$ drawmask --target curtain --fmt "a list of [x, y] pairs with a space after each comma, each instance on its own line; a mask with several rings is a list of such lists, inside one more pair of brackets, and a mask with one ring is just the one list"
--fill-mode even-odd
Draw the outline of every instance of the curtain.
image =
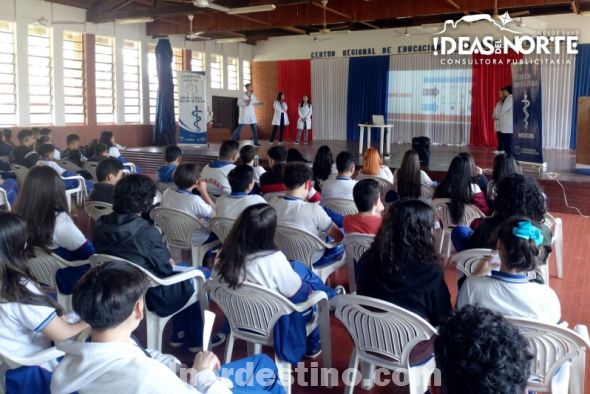
[[526, 55], [524, 59], [535, 61], [540, 61], [541, 73], [542, 108], [542, 132], [543, 148], [556, 149], [569, 149], [570, 143], [572, 120], [572, 108], [575, 67], [576, 59], [574, 55], [569, 55], [565, 53], [565, 47], [562, 47], [561, 54]]
[[313, 110], [312, 121], [312, 128], [316, 139], [325, 140], [346, 140], [347, 116], [347, 99], [349, 67], [349, 58], [330, 58], [328, 59], [317, 59], [311, 61], [312, 101]]
[[[278, 91], [284, 92], [286, 101], [288, 105], [288, 116], [290, 125], [286, 127], [284, 136], [285, 140], [294, 139], [297, 131], [298, 107], [303, 95], [307, 95], [311, 100], [311, 77], [310, 60], [309, 59], [299, 60], [277, 61], [277, 73]], [[310, 132], [310, 140], [312, 134]]]
[[160, 39], [157, 44], [155, 49], [158, 83], [158, 91], [156, 107], [155, 127], [154, 136], [154, 145], [168, 145], [175, 144], [176, 124], [174, 110], [174, 105], [172, 71], [172, 62], [173, 54], [171, 45], [169, 39]]
[[366, 57], [353, 57], [349, 59], [348, 91], [347, 108], [347, 141], [359, 141], [359, 129], [358, 124], [371, 121], [372, 115], [387, 115], [387, 96], [389, 69], [389, 56], [370, 56]]
[[498, 90], [503, 87], [512, 83], [511, 61], [521, 59], [523, 55], [515, 54], [498, 54], [488, 55], [474, 54], [472, 58], [472, 103], [470, 137], [470, 146], [478, 146], [497, 147], [496, 129], [494, 131], [493, 112], [498, 100]]
[[590, 44], [578, 44], [578, 52], [576, 60], [574, 86], [573, 90], [572, 109], [571, 135], [570, 142], [570, 149], [576, 149], [578, 106], [578, 101], [579, 97], [590, 95], [590, 73], [587, 71], [590, 70]]
[[469, 134], [471, 118], [471, 83], [472, 78], [470, 65], [461, 63], [464, 58], [456, 57], [445, 57], [444, 60], [451, 60], [450, 64], [446, 63], [440, 64], [443, 58], [427, 54], [391, 55], [388, 102], [388, 122], [394, 124], [394, 128], [392, 141], [398, 143], [410, 143], [413, 137], [428, 136], [433, 144], [465, 145], [469, 143]]

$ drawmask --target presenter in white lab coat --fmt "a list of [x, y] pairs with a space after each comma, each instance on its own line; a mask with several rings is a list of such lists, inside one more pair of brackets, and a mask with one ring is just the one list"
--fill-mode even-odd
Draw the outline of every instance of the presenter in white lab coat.
[[494, 112], [493, 110], [494, 130], [496, 131], [497, 139], [498, 143], [497, 148], [494, 152], [496, 154], [502, 153], [502, 141], [500, 129], [500, 123], [502, 104], [505, 97], [503, 88], [498, 90], [498, 100], [495, 107]]
[[232, 139], [237, 142], [240, 138], [241, 129], [246, 125], [250, 125], [252, 131], [254, 143], [255, 146], [261, 146], [259, 143], [257, 129], [257, 122], [256, 118], [255, 107], [262, 105], [257, 99], [253, 92], [251, 84], [246, 84], [245, 86], [246, 92], [242, 93], [238, 99], [239, 115], [238, 126], [233, 133]]
[[298, 110], [297, 134], [295, 142], [297, 144], [299, 144], [302, 131], [304, 135], [304, 144], [308, 144], [308, 132], [311, 127], [312, 106], [310, 101], [307, 95], [304, 95], [299, 105]]
[[501, 109], [500, 120], [500, 131], [502, 144], [501, 145], [500, 151], [505, 153], [510, 156], [512, 153], [513, 125], [513, 107], [512, 86], [508, 85], [503, 88], [505, 98], [502, 103]]
[[279, 143], [283, 143], [284, 127], [289, 125], [289, 121], [287, 112], [288, 108], [287, 104], [285, 101], [285, 96], [283, 92], [279, 92], [276, 99], [273, 104], [274, 109], [274, 113], [273, 117], [272, 122], [273, 127], [271, 137], [269, 141], [271, 144], [274, 141], [277, 129], [279, 129]]

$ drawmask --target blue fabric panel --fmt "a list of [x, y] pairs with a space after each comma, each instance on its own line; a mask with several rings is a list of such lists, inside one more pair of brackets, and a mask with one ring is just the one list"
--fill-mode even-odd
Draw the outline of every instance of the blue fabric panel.
[[590, 44], [578, 44], [578, 53], [576, 58], [573, 99], [572, 114], [572, 123], [571, 132], [570, 149], [576, 149], [577, 125], [578, 113], [578, 98], [584, 96], [590, 96]]

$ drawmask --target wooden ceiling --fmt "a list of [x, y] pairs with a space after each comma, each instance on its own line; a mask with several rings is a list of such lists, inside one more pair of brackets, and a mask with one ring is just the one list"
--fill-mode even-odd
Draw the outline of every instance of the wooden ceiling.
[[[232, 8], [266, 4], [276, 4], [275, 11], [233, 15], [207, 8], [194, 7], [192, 0], [48, 0], [53, 2], [87, 9], [85, 19], [89, 22], [100, 23], [123, 19], [151, 17], [155, 21], [147, 24], [148, 35], [161, 35], [184, 34], [189, 32], [189, 22], [186, 15], [194, 14], [193, 30], [216, 34], [241, 34], [251, 43], [274, 36], [312, 33], [321, 30], [323, 19], [323, 7], [320, 0], [210, 0], [211, 3]], [[450, 18], [456, 18], [469, 13], [493, 13], [496, 6], [500, 14], [505, 11], [522, 16], [531, 16], [573, 12], [578, 13], [590, 10], [590, 0], [389, 0], [329, 0], [326, 7], [326, 20], [329, 28], [333, 30], [360, 30], [416, 26], [433, 23], [438, 23]]]

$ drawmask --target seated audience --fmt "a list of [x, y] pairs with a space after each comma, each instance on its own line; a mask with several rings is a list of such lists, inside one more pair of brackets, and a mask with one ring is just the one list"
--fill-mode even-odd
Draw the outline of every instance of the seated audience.
[[[64, 342], [59, 346], [66, 354], [54, 372], [51, 383], [51, 392], [58, 394], [65, 394], [73, 392], [90, 393], [232, 393], [230, 387], [222, 380], [218, 378], [217, 373], [230, 372], [227, 376], [238, 391], [242, 385], [248, 389], [278, 393], [284, 392], [277, 377], [278, 371], [267, 355], [258, 355], [219, 367], [220, 362], [212, 352], [203, 352], [196, 355], [189, 376], [189, 382], [183, 382], [176, 374], [176, 369], [180, 367], [180, 362], [175, 357], [141, 347], [133, 338], [133, 332], [137, 329], [144, 317], [144, 297], [149, 285], [148, 277], [137, 268], [124, 262], [113, 261], [93, 268], [81, 281], [75, 290], [73, 300], [74, 310], [92, 327], [91, 340], [86, 342]], [[239, 376], [235, 370], [251, 368], [252, 376]], [[262, 367], [266, 371], [263, 382], [259, 381]]]
[[388, 166], [383, 165], [382, 159], [379, 152], [376, 148], [371, 147], [366, 150], [363, 156], [363, 165], [358, 174], [357, 179], [361, 179], [368, 176], [377, 177], [384, 179], [393, 184], [393, 175], [390, 170]]
[[84, 164], [88, 159], [82, 154], [79, 145], [80, 141], [80, 137], [76, 134], [68, 134], [66, 138], [67, 147], [61, 154], [61, 158], [64, 160], [68, 160], [82, 168]]
[[[476, 271], [476, 275], [465, 279], [460, 289], [457, 301], [457, 307], [476, 304], [507, 316], [517, 316], [529, 318], [556, 325], [561, 319], [561, 310], [559, 300], [553, 289], [546, 285], [529, 281], [527, 276], [528, 272], [537, 270], [540, 257], [542, 253], [543, 235], [541, 230], [528, 219], [516, 216], [508, 219], [500, 225], [496, 238], [496, 246], [500, 259], [499, 272], [490, 258], [483, 260]], [[480, 274], [489, 273], [491, 269], [491, 276], [476, 276]]]
[[15, 203], [18, 193], [19, 189], [17, 180], [16, 175], [13, 171], [9, 163], [1, 159], [0, 160], [0, 188], [6, 192], [7, 198], [11, 205]]
[[500, 153], [494, 157], [492, 180], [488, 183], [487, 192], [487, 196], [488, 204], [492, 207], [497, 194], [497, 186], [499, 182], [503, 177], [514, 174], [522, 174], [522, 170], [518, 162], [515, 158], [504, 153]]
[[1, 133], [3, 137], [3, 141], [4, 143], [9, 145], [14, 148], [16, 146], [15, 145], [12, 141], [12, 130], [9, 128], [3, 128], [1, 132]]
[[34, 132], [30, 129], [23, 129], [18, 132], [17, 137], [19, 141], [19, 145], [13, 149], [11, 158], [11, 162], [25, 167], [30, 168], [36, 164], [39, 158], [38, 153], [34, 149], [35, 143]]
[[353, 197], [358, 210], [358, 214], [346, 215], [343, 220], [343, 227], [345, 234], [354, 233], [359, 233], [373, 235], [377, 234], [382, 224], [384, 207], [380, 197], [380, 188], [378, 182], [373, 179], [362, 179], [356, 183], [353, 189]]
[[[109, 254], [132, 261], [160, 278], [170, 277], [175, 274], [173, 261], [162, 234], [154, 225], [143, 219], [141, 215], [151, 209], [156, 192], [155, 184], [146, 175], [132, 174], [124, 177], [116, 184], [114, 194], [113, 213], [100, 217], [96, 223], [94, 238], [97, 253]], [[161, 317], [168, 316], [183, 308], [196, 291], [193, 282], [188, 280], [169, 286], [162, 286], [148, 289], [146, 296], [146, 307]], [[200, 351], [202, 344], [202, 320], [199, 306], [195, 304], [172, 317], [172, 337], [169, 345], [176, 347], [187, 345], [190, 351]], [[224, 341], [223, 336], [215, 336], [213, 341], [215, 347]]]
[[11, 132], [12, 133], [10, 129], [3, 129], [0, 133], [0, 156], [5, 156], [9, 157], [11, 154], [14, 147], [14, 146], [9, 143], [6, 139], [6, 134], [5, 130], [9, 130], [11, 136]]
[[42, 128], [41, 130], [40, 128], [39, 136], [36, 141], [36, 149], [37, 151], [39, 147], [44, 144], [53, 144], [55, 148], [54, 149], [54, 160], [60, 160], [61, 158], [61, 154], [60, 150], [56, 148], [53, 142], [52, 134], [51, 133], [51, 129], [47, 128]]
[[336, 177], [338, 173], [333, 157], [330, 147], [326, 145], [322, 145], [317, 151], [312, 165], [314, 182], [315, 182], [315, 188], [321, 191], [322, 186], [325, 181], [332, 179]]
[[[220, 251], [215, 266], [215, 273], [221, 281], [226, 283], [232, 288], [237, 288], [245, 281], [262, 285], [285, 296], [295, 303], [300, 303], [306, 301], [312, 291], [324, 291], [330, 299], [336, 295], [336, 290], [327, 287], [320, 278], [301, 262], [295, 261], [288, 261], [285, 255], [274, 245], [274, 239], [277, 223], [277, 210], [266, 204], [256, 204], [245, 209], [238, 218]], [[314, 359], [321, 353], [319, 331], [316, 329], [307, 337], [306, 346], [301, 346], [306, 352], [287, 360], [293, 363], [297, 363], [304, 354]], [[305, 332], [305, 323], [313, 317], [313, 309], [309, 309], [290, 321], [291, 325], [297, 327]], [[279, 349], [275, 349], [279, 354], [296, 352], [292, 348], [299, 344], [284, 341]], [[340, 286], [337, 292], [342, 293], [344, 289]]]
[[164, 158], [165, 164], [157, 169], [156, 174], [156, 182], [165, 183], [173, 183], [173, 175], [175, 170], [180, 163], [181, 159], [182, 151], [178, 146], [174, 145], [170, 145], [166, 147], [165, 152]]
[[[278, 215], [278, 224], [298, 228], [323, 239], [327, 235], [337, 242], [342, 240], [343, 234], [325, 210], [320, 205], [304, 201], [311, 188], [312, 171], [304, 163], [290, 163], [285, 166], [283, 180], [287, 195], [272, 199], [270, 203], [276, 210]], [[340, 259], [344, 251], [342, 244], [337, 247], [317, 252], [313, 259], [315, 267], [329, 264]]]
[[[123, 156], [120, 152], [121, 149], [124, 149], [124, 147], [116, 143], [114, 133], [111, 131], [102, 131], [99, 138], [98, 143], [106, 145], [107, 149], [107, 153], [105, 154], [109, 157], [112, 157], [116, 159], [120, 162], [127, 168], [131, 171], [132, 167], [127, 163], [129, 163]], [[135, 168], [135, 172], [140, 173], [141, 169], [137, 166]]]
[[98, 201], [110, 204], [113, 204], [113, 197], [115, 185], [122, 177], [124, 173], [124, 167], [120, 162], [113, 158], [107, 158], [98, 163], [96, 169], [96, 176], [98, 182], [94, 184], [94, 188], [88, 198], [91, 201]]
[[424, 196], [422, 192], [422, 187], [432, 188], [436, 186], [436, 182], [432, 181], [425, 171], [420, 170], [420, 165], [419, 156], [417, 152], [413, 150], [407, 150], [404, 155], [399, 169], [395, 170], [393, 177], [393, 188], [398, 194], [398, 199], [404, 199], [408, 198], [413, 199], [422, 199], [426, 201], [432, 199], [433, 191]]
[[266, 172], [264, 168], [259, 165], [256, 153], [256, 148], [252, 145], [245, 145], [239, 150], [240, 159], [241, 163], [252, 167], [254, 171], [254, 181], [256, 185], [260, 185], [260, 176]]
[[357, 288], [358, 294], [376, 298], [389, 302], [415, 313], [426, 319], [434, 326], [441, 324], [450, 316], [452, 308], [449, 291], [445, 282], [440, 258], [435, 249], [432, 231], [434, 222], [434, 211], [428, 204], [419, 200], [405, 200], [395, 204], [390, 208], [370, 249], [362, 256], [357, 265]]
[[[44, 293], [29, 269], [25, 252], [27, 241], [27, 223], [15, 213], [0, 212], [0, 322], [0, 337], [3, 352], [16, 357], [30, 357], [52, 346], [52, 342], [62, 341], [75, 335], [87, 327], [87, 323], [81, 322], [70, 324], [64, 319], [62, 307]], [[49, 392], [50, 372], [56, 367], [58, 360], [50, 360], [36, 367], [21, 367], [9, 370], [5, 363], [0, 367], [0, 375], [3, 379], [0, 388], [9, 383], [13, 392], [27, 393]], [[31, 370], [36, 370], [39, 374], [34, 374]], [[29, 375], [24, 370], [31, 371]]]
[[303, 163], [308, 164], [310, 163], [297, 148], [289, 148], [287, 152], [287, 160], [286, 158], [287, 163], [292, 162], [299, 162]]
[[100, 143], [94, 143], [96, 144], [91, 144], [91, 150], [92, 154], [89, 158], [88, 161], [93, 162], [99, 162], [105, 159], [109, 158], [108, 153], [108, 146], [104, 144]]
[[[28, 235], [27, 249], [30, 255], [34, 255], [34, 247], [38, 247], [47, 252], [55, 253], [64, 259], [69, 261], [86, 260], [95, 252], [94, 246], [78, 228], [69, 214], [64, 185], [63, 181], [53, 169], [47, 166], [39, 166], [31, 169], [26, 178], [13, 211], [21, 215], [27, 221]], [[56, 280], [60, 291], [65, 294], [71, 294], [76, 281], [88, 270], [89, 265], [82, 266], [62, 268], [57, 271]]]
[[487, 394], [525, 394], [530, 371], [532, 356], [529, 352], [528, 342], [518, 330], [500, 315], [483, 308], [467, 306], [455, 312], [451, 318], [440, 325], [434, 344], [434, 349], [436, 364], [441, 373], [442, 393], [449, 394], [464, 394], [468, 393]]
[[[39, 155], [39, 159], [36, 165], [41, 166], [46, 166], [51, 168], [61, 177], [67, 177], [76, 176], [77, 174], [71, 171], [69, 171], [60, 166], [54, 159], [55, 147], [51, 144], [43, 144], [38, 147], [37, 151]], [[64, 185], [67, 190], [73, 189], [79, 186], [79, 180], [71, 179], [64, 179]], [[93, 180], [84, 180], [86, 188], [89, 192], [93, 190]]]
[[469, 158], [463, 155], [457, 155], [452, 161], [445, 177], [435, 190], [434, 198], [450, 198], [449, 209], [450, 216], [454, 224], [461, 224], [464, 214], [466, 204], [472, 204], [478, 208], [486, 215], [490, 213], [484, 194], [474, 179], [470, 163]]
[[261, 196], [254, 194], [250, 194], [255, 184], [254, 177], [255, 171], [251, 166], [244, 164], [240, 164], [229, 172], [228, 178], [232, 191], [229, 196], [221, 196], [216, 203], [216, 216], [225, 218], [236, 219], [244, 209], [251, 205], [260, 204], [265, 204], [266, 202]]
[[231, 187], [227, 178], [227, 175], [235, 166], [234, 162], [239, 158], [239, 146], [238, 142], [231, 140], [227, 140], [222, 143], [220, 149], [218, 158], [205, 166], [201, 172], [201, 179], [206, 182], [209, 195], [216, 197], [223, 195], [229, 195], [231, 192]]
[[336, 164], [338, 172], [338, 176], [332, 180], [324, 183], [322, 187], [322, 194], [321, 199], [324, 200], [336, 198], [340, 199], [353, 200], [353, 189], [357, 182], [351, 178], [355, 171], [355, 159], [353, 155], [348, 152], [344, 151], [339, 153], [336, 159]]

